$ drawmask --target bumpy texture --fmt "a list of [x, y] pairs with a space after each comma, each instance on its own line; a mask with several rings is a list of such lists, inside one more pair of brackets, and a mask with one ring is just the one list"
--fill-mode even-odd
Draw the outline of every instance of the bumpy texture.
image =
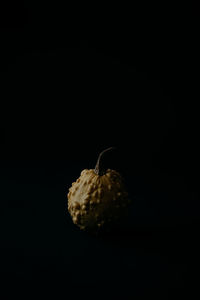
[[116, 220], [122, 213], [129, 203], [128, 194], [126, 191], [121, 175], [115, 170], [108, 169], [104, 175], [100, 176], [95, 173], [93, 169], [87, 170], [87, 169], [82, 171], [80, 176], [76, 182], [72, 183], [72, 187], [69, 189], [68, 198], [68, 209], [74, 223], [84, 230], [89, 229], [95, 230], [103, 227], [107, 224]]

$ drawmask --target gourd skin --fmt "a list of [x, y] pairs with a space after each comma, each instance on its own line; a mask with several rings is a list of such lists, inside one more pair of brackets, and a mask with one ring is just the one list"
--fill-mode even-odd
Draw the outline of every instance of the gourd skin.
[[93, 169], [88, 170], [86, 169], [81, 172], [80, 177], [74, 182], [69, 190], [68, 197], [68, 210], [72, 217], [73, 222], [81, 228], [79, 229], [96, 229], [101, 228], [105, 225], [117, 219], [121, 214], [124, 208], [126, 208], [129, 202], [128, 195], [125, 188], [122, 177], [117, 171], [109, 169], [106, 171], [104, 175], [97, 175]]

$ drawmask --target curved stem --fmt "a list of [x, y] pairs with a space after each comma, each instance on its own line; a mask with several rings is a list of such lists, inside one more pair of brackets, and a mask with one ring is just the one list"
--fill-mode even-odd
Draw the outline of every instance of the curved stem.
[[94, 171], [96, 174], [102, 176], [100, 175], [104, 175], [105, 171], [102, 166], [101, 161], [101, 159], [104, 153], [111, 150], [115, 149], [115, 147], [110, 147], [106, 149], [101, 152], [98, 157], [96, 165]]

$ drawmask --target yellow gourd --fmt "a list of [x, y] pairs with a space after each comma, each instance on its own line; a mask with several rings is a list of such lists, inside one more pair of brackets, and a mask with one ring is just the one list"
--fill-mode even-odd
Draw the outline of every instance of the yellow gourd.
[[108, 225], [117, 219], [122, 213], [129, 203], [128, 194], [125, 187], [122, 176], [117, 171], [109, 169], [104, 170], [101, 161], [102, 154], [114, 148], [111, 147], [100, 153], [95, 169], [86, 169], [82, 171], [79, 178], [74, 182], [73, 182], [68, 194], [68, 209], [74, 223], [80, 227], [78, 228], [85, 230], [90, 229], [95, 231], [104, 227], [104, 225]]

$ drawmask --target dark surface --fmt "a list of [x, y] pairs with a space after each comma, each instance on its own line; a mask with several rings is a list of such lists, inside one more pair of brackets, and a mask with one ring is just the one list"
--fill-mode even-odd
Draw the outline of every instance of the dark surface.
[[[197, 107], [199, 96], [199, 66], [198, 31], [199, 19], [197, 8], [193, 3], [190, 7], [136, 7], [131, 10], [127, 8], [93, 8], [93, 13], [87, 8], [62, 8], [51, 4], [45, 5], [26, 1], [20, 4], [4, 4], [1, 10], [1, 98], [2, 102], [0, 130], [0, 196], [1, 248], [0, 272], [2, 276], [1, 289], [5, 290], [5, 299], [15, 295], [23, 295], [29, 299], [32, 295], [45, 298], [53, 294], [59, 299], [63, 295], [68, 299], [146, 299], [150, 297], [156, 299], [178, 299], [184, 296], [193, 298], [198, 295], [199, 215], [199, 114]], [[79, 231], [72, 223], [66, 209], [66, 195], [69, 187], [84, 168], [94, 168], [99, 152], [110, 146], [117, 146], [116, 152], [106, 158], [109, 167], [116, 168], [124, 175], [132, 203], [128, 219], [118, 230], [104, 236], [95, 237]]]

